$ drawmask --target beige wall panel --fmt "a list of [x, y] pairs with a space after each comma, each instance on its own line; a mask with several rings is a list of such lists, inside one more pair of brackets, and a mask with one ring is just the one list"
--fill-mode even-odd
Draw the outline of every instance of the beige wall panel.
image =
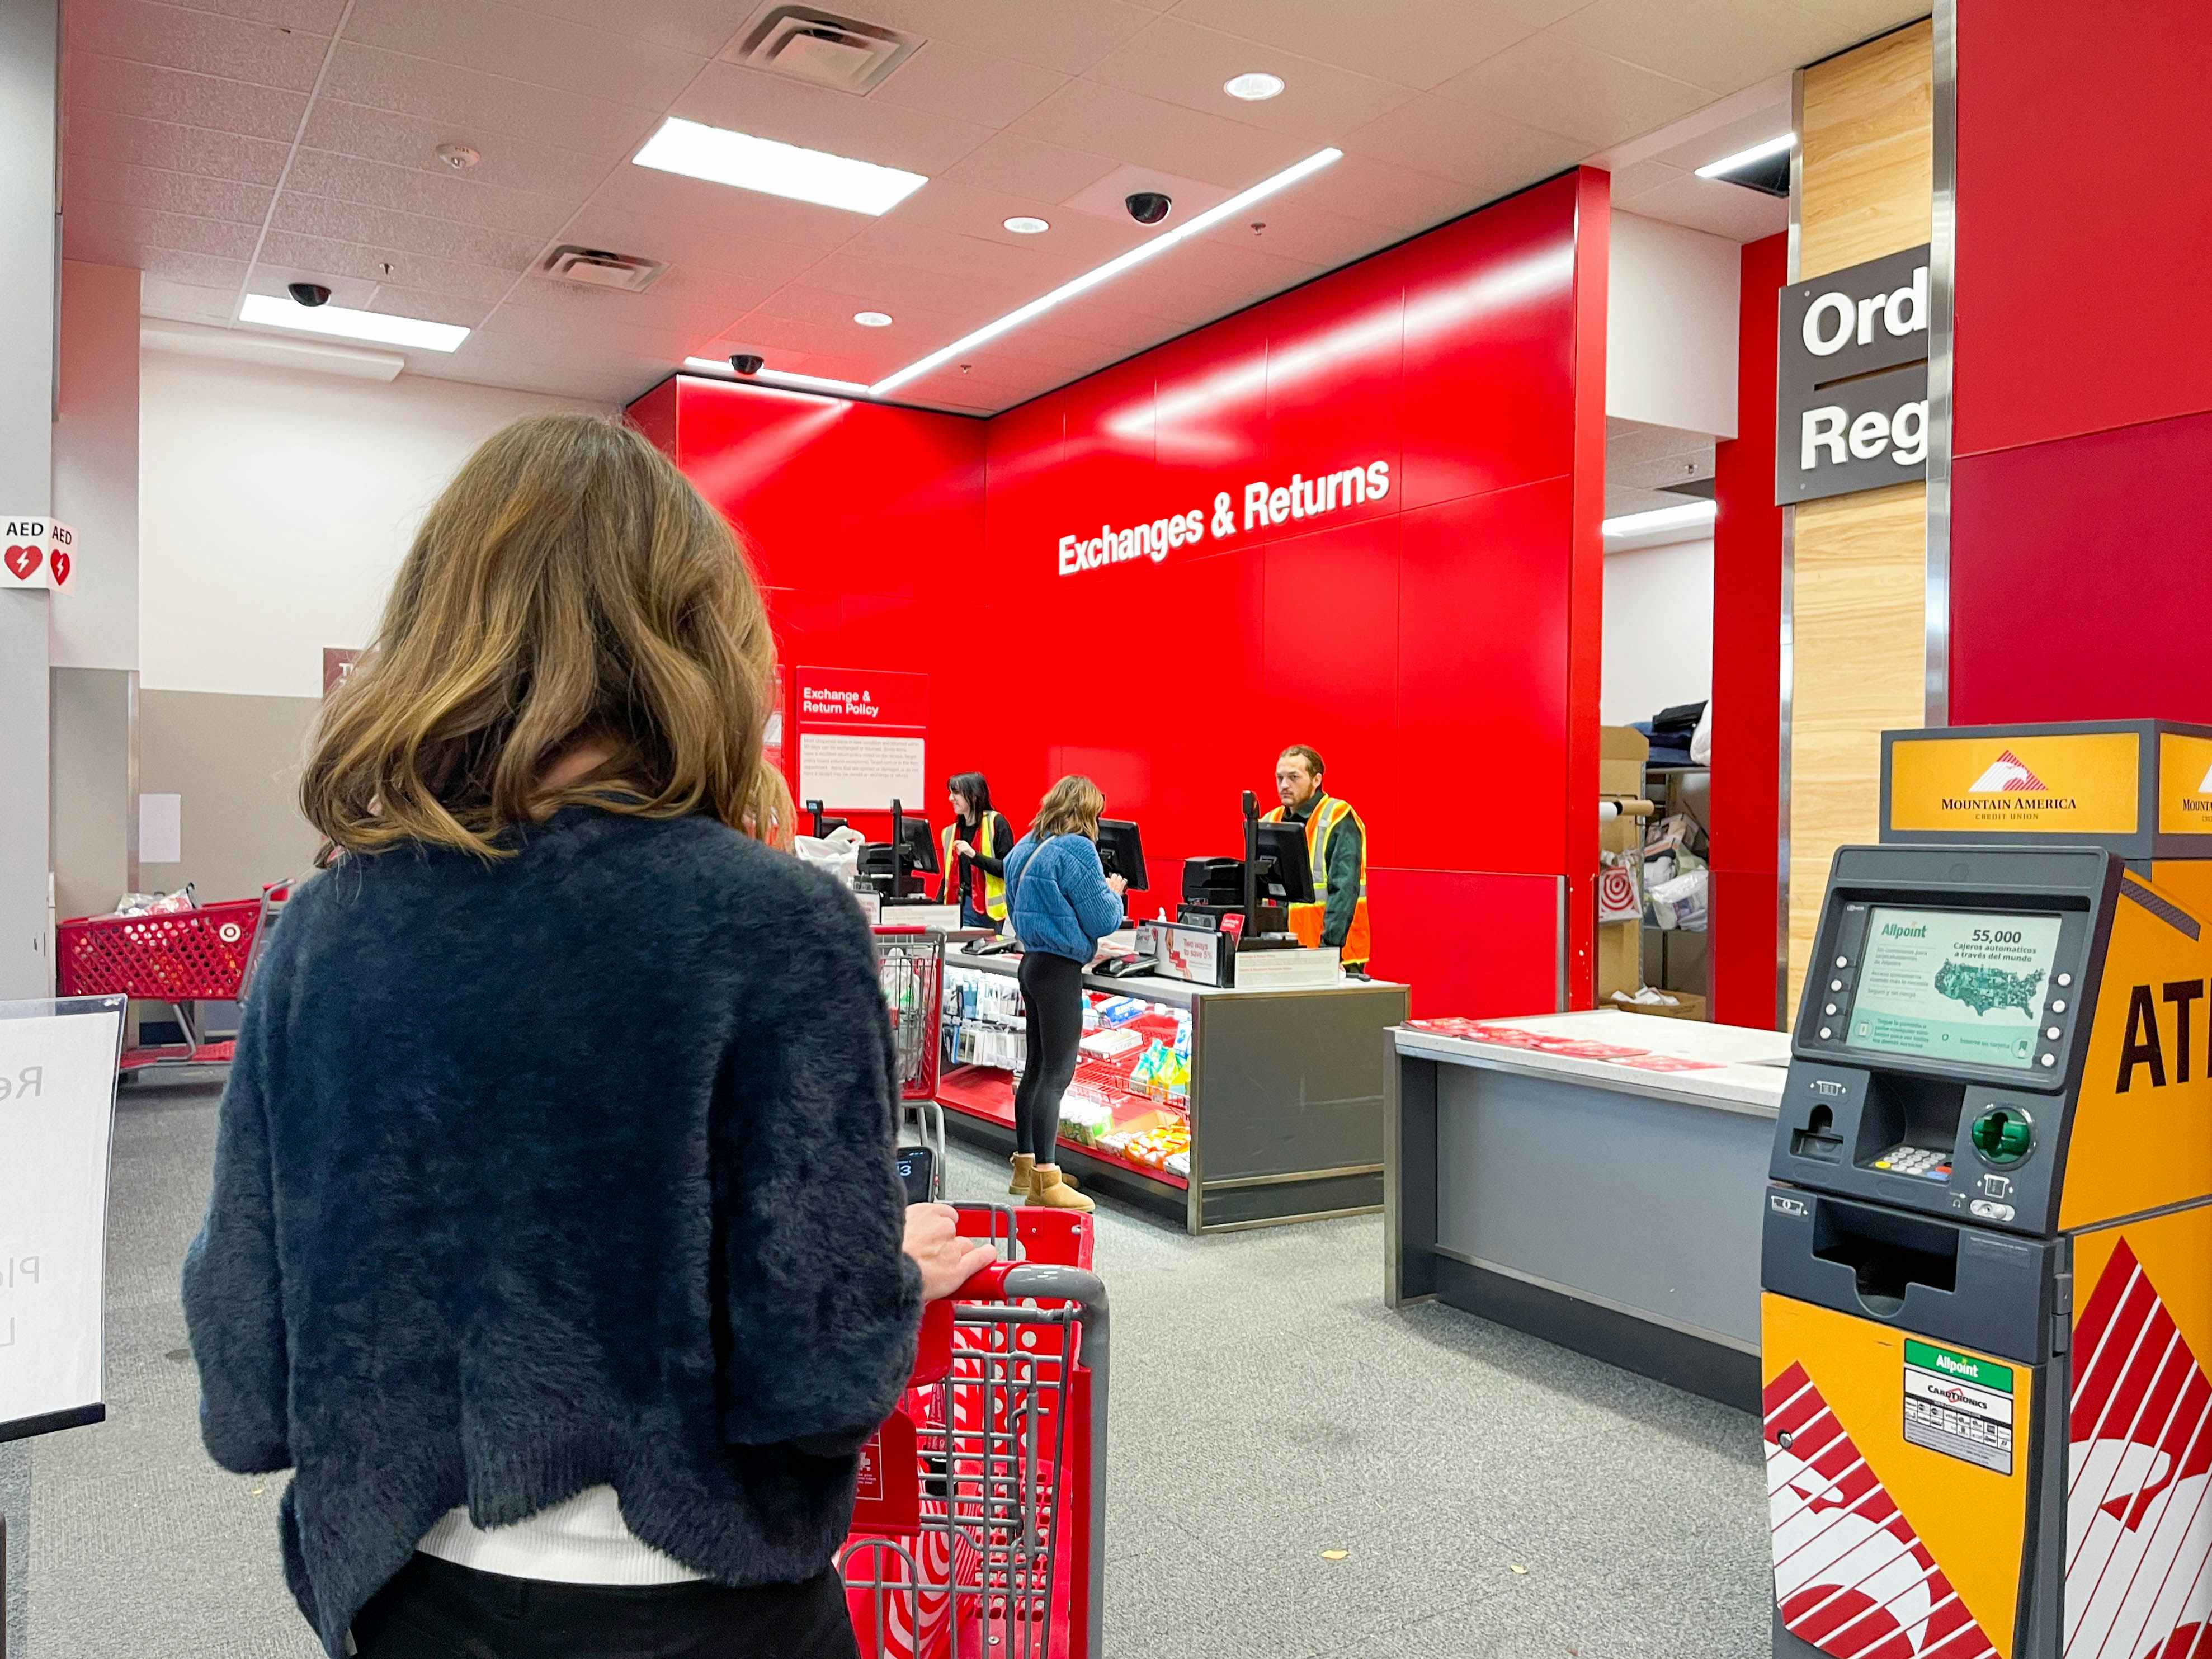
[[264, 884], [284, 880], [308, 869], [319, 840], [299, 812], [295, 798], [309, 732], [320, 708], [320, 699], [142, 690], [140, 700], [141, 791], [180, 795], [181, 863], [141, 863], [141, 885], [148, 890], [170, 890], [191, 880], [203, 902], [258, 896]]
[[[1793, 672], [1790, 793], [1790, 1003], [1794, 1012], [1834, 849], [1875, 840], [1878, 835], [1881, 731], [1922, 725], [1924, 708], [1925, 486], [1917, 482], [1794, 507]], [[1801, 276], [1817, 276], [1928, 241], [1932, 197], [1932, 26], [1923, 21], [1802, 72], [1798, 266]]]

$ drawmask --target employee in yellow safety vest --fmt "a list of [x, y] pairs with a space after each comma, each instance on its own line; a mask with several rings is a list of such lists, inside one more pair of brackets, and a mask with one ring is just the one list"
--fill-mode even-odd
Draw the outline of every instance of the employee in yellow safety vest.
[[1322, 757], [1310, 746], [1293, 744], [1279, 755], [1275, 778], [1280, 805], [1265, 815], [1266, 821], [1303, 823], [1313, 883], [1320, 902], [1291, 906], [1291, 929], [1306, 945], [1337, 948], [1346, 968], [1364, 971], [1371, 956], [1366, 842], [1363, 821], [1348, 803], [1325, 793]]
[[953, 775], [948, 786], [952, 819], [943, 834], [940, 867], [945, 878], [944, 901], [960, 903], [962, 927], [998, 930], [1007, 916], [1002, 864], [1015, 839], [1007, 820], [992, 809], [988, 781], [982, 774], [972, 772]]

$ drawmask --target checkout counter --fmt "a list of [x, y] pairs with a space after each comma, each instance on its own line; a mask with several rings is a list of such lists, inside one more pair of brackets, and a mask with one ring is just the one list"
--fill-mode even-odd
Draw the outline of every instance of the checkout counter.
[[[1064, 1107], [1058, 1159], [1090, 1192], [1134, 1205], [1182, 1224], [1193, 1235], [1370, 1212], [1382, 1204], [1385, 1030], [1406, 1018], [1408, 992], [1401, 984], [1351, 979], [1321, 986], [1209, 986], [1145, 973], [1110, 976], [1093, 970], [1082, 981], [1096, 1017]], [[1012, 1081], [1009, 1049], [1022, 1025], [1014, 994], [1017, 959], [951, 951], [945, 956], [945, 1055], [937, 1089], [951, 1133], [1001, 1154], [1012, 1151]], [[1127, 951], [1134, 938], [1127, 933], [1106, 942], [1109, 953]], [[1147, 1071], [1146, 1055], [1170, 1057], [1171, 1064]]]

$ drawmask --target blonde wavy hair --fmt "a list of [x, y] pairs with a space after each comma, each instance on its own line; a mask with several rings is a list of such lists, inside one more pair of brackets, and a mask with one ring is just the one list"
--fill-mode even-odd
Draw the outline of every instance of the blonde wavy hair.
[[[566, 414], [523, 418], [496, 432], [469, 458], [425, 517], [398, 574], [373, 643], [322, 713], [300, 787], [302, 812], [337, 849], [366, 854], [418, 842], [499, 858], [505, 830], [575, 803], [653, 818], [704, 813], [739, 829], [753, 803], [775, 657], [759, 587], [731, 527], [641, 434], [608, 418]], [[540, 781], [564, 754], [587, 742], [606, 746], [607, 758], [575, 780], [549, 788]]]
[[1058, 835], [1076, 834], [1095, 840], [1106, 801], [1101, 790], [1089, 777], [1080, 775], [1066, 775], [1054, 784], [1041, 802], [1031, 830], [1039, 842]]

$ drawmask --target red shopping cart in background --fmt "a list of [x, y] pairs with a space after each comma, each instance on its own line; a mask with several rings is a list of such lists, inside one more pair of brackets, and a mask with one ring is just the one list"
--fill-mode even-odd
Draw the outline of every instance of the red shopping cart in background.
[[1002, 1257], [926, 1315], [913, 1385], [864, 1452], [852, 1532], [838, 1559], [864, 1659], [1101, 1659], [1109, 1382], [1109, 1319], [1105, 1287], [1092, 1271], [1091, 1218], [1066, 1212], [963, 1206], [962, 1232], [995, 1242]]
[[175, 911], [71, 919], [57, 924], [58, 993], [60, 996], [118, 995], [167, 1004], [185, 1036], [183, 1043], [127, 1048], [118, 1062], [125, 1073], [157, 1065], [227, 1065], [234, 1058], [234, 1041], [204, 1042], [195, 1004], [203, 1000], [244, 1001], [270, 925], [289, 896], [289, 883], [266, 886], [259, 900], [224, 901]]
[[877, 926], [873, 930], [880, 975], [897, 1051], [902, 1110], [902, 1138], [909, 1121], [933, 1154], [930, 1196], [942, 1194], [946, 1146], [943, 1108], [936, 1098], [943, 1006], [942, 981], [946, 933], [918, 927]]

